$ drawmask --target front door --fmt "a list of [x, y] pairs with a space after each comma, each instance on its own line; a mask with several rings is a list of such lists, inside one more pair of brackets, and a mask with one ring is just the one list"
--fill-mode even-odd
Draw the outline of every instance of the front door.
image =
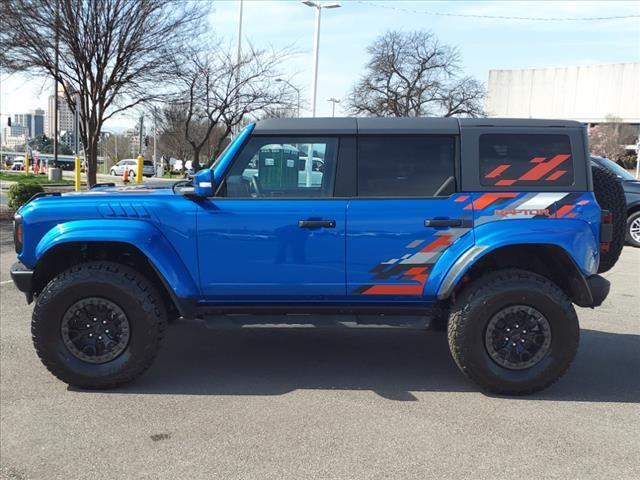
[[352, 300], [371, 301], [429, 301], [429, 282], [438, 282], [438, 273], [434, 266], [454, 244], [459, 248], [474, 241], [471, 230], [472, 210], [465, 195], [456, 194], [455, 169], [455, 136], [360, 136], [358, 140], [358, 197], [349, 203], [347, 219], [347, 293]]
[[221, 303], [240, 301], [273, 302], [328, 301], [345, 296], [345, 223], [346, 201], [332, 198], [339, 139], [327, 137], [280, 137], [253, 136], [239, 153], [231, 166], [219, 195], [201, 203], [198, 215], [198, 241], [201, 289], [205, 300]]

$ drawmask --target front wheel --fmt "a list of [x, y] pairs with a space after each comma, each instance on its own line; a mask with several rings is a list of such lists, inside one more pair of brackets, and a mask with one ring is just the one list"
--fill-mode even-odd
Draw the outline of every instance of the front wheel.
[[111, 176], [115, 176], [113, 177], [117, 176], [115, 169], [111, 169], [110, 172]]
[[635, 247], [640, 247], [640, 211], [631, 214], [628, 218], [627, 223], [626, 242]]
[[464, 374], [484, 389], [494, 393], [512, 395], [525, 395], [544, 389], [559, 379], [569, 367], [576, 354], [579, 338], [579, 324], [574, 308], [567, 296], [551, 281], [534, 273], [516, 269], [493, 272], [481, 277], [464, 290], [452, 307], [448, 328], [448, 337], [450, 349], [455, 362]]
[[129, 177], [134, 178], [135, 176], [135, 172], [134, 170], [130, 170], [129, 173]]
[[50, 372], [65, 383], [83, 388], [111, 388], [128, 382], [140, 375], [150, 366], [158, 351], [167, 321], [166, 309], [156, 289], [141, 274], [126, 266], [109, 262], [93, 262], [75, 266], [57, 276], [46, 286], [37, 299], [32, 318], [32, 337], [37, 354]]

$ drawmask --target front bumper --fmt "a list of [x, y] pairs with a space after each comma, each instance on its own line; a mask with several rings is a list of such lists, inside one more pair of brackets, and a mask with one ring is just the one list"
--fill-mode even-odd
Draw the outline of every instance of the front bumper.
[[33, 298], [33, 271], [20, 262], [16, 262], [11, 266], [10, 273], [11, 277], [15, 285], [18, 289], [26, 294], [29, 304]]
[[592, 298], [591, 302], [590, 307], [596, 307], [601, 305], [608, 295], [610, 288], [610, 282], [602, 276], [598, 275], [592, 275], [585, 279]]

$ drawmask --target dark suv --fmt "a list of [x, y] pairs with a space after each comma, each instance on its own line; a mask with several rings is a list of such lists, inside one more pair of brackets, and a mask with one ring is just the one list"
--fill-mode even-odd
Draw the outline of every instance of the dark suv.
[[627, 220], [626, 233], [626, 241], [635, 247], [640, 247], [640, 181], [622, 167], [610, 159], [596, 156], [591, 156], [592, 165], [607, 169], [616, 175], [621, 184], [624, 191], [626, 202], [626, 216]]

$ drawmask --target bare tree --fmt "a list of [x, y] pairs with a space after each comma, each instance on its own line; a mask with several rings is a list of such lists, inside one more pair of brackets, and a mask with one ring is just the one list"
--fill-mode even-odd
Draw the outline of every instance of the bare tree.
[[158, 137], [159, 151], [164, 155], [182, 160], [191, 160], [191, 146], [187, 143], [184, 133], [184, 126], [186, 118], [186, 112], [182, 107], [171, 104], [167, 104], [162, 110], [158, 119]]
[[[174, 75], [179, 90], [173, 105], [181, 107], [184, 112], [184, 138], [191, 147], [194, 170], [200, 169], [200, 154], [205, 145], [210, 144], [208, 164], [222, 151], [230, 133], [245, 124], [250, 119], [270, 109], [286, 108], [291, 105], [291, 94], [284, 84], [274, 81], [281, 76], [280, 67], [286, 52], [272, 52], [254, 49], [251, 45], [245, 49], [239, 60], [234, 56], [232, 49], [215, 46], [206, 52], [193, 51], [184, 59], [176, 62]], [[212, 137], [214, 131], [219, 132]]]
[[130, 140], [128, 136], [114, 133], [107, 136], [102, 140], [105, 154], [108, 157], [110, 166], [120, 160], [131, 156], [130, 149]]
[[[1, 66], [11, 71], [20, 71], [52, 77], [63, 86], [66, 100], [73, 109], [76, 104], [76, 95], [79, 104], [80, 134], [87, 158], [89, 186], [95, 184], [100, 133], [105, 121], [121, 112], [157, 97], [161, 76], [168, 58], [174, 58], [201, 28], [207, 7], [206, 2], [177, 2], [173, 0], [4, 0], [0, 20]], [[56, 69], [56, 51], [59, 55], [59, 65]]]
[[349, 92], [346, 103], [347, 109], [354, 115], [410, 117], [433, 115], [450, 116], [462, 115], [475, 117], [484, 115], [482, 104], [485, 92], [481, 83], [468, 76], [460, 76], [460, 58], [456, 48], [441, 44], [431, 32], [425, 31], [408, 32], [388, 31], [377, 39], [367, 50], [370, 57], [365, 69], [365, 73]]
[[615, 161], [621, 160], [625, 153], [625, 145], [633, 144], [637, 141], [638, 131], [630, 125], [622, 123], [621, 119], [610, 116], [605, 119], [608, 122], [597, 125], [589, 130], [589, 139], [590, 149], [592, 154], [608, 158]]

